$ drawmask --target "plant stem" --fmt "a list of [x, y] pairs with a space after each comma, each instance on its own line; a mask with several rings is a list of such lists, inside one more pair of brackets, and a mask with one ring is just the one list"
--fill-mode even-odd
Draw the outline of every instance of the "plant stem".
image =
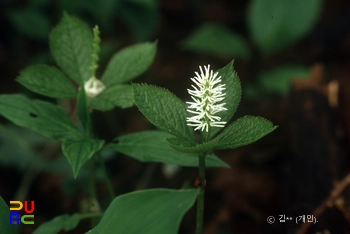
[[89, 161], [89, 179], [90, 195], [91, 199], [96, 199], [96, 195], [95, 180], [95, 171], [94, 158], [92, 157]]
[[[95, 170], [94, 157], [92, 157], [89, 161], [89, 181], [90, 199], [90, 205], [91, 205], [95, 206], [97, 199], [96, 193], [95, 180]], [[91, 226], [92, 228], [96, 226], [97, 223], [95, 218], [92, 217], [91, 220]]]
[[206, 182], [205, 179], [205, 158], [206, 154], [200, 154], [199, 157], [199, 167], [198, 169], [200, 182], [199, 189], [199, 193], [197, 199], [197, 205], [196, 224], [196, 234], [202, 234], [203, 226], [204, 205], [204, 198]]
[[110, 179], [109, 180], [109, 176], [105, 165], [104, 160], [100, 154], [98, 155], [98, 159], [101, 169], [102, 167], [104, 178], [104, 180], [107, 186], [108, 190], [111, 199], [112, 201], [115, 197], [115, 194], [113, 188], [113, 186]]
[[13, 200], [17, 200], [21, 201], [26, 200], [27, 195], [34, 180], [40, 171], [36, 165], [32, 164], [26, 171], [20, 184], [16, 192]]

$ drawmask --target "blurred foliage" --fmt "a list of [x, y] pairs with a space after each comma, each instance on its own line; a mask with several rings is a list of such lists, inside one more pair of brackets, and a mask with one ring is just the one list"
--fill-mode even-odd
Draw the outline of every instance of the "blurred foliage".
[[[89, 189], [84, 186], [78, 188], [76, 184], [84, 184], [88, 183], [89, 177], [89, 173], [86, 167], [82, 168], [77, 178], [73, 178], [71, 166], [61, 152], [58, 152], [60, 147], [57, 147], [57, 152], [51, 151], [54, 149], [53, 145], [58, 143], [58, 142], [26, 128], [16, 126], [16, 125], [9, 124], [4, 126], [0, 125], [0, 166], [17, 168], [18, 172], [24, 173], [32, 168], [38, 171], [43, 171], [51, 173], [60, 173], [63, 177], [62, 190], [68, 194], [75, 194], [82, 189]], [[104, 160], [108, 160], [115, 156], [114, 152], [108, 149], [104, 149], [100, 154]], [[96, 181], [103, 181], [103, 172], [100, 168], [96, 168]]]
[[255, 84], [251, 84], [244, 87], [244, 94], [248, 99], [255, 100], [261, 98], [265, 95], [269, 93], [284, 96], [288, 95], [291, 89], [291, 81], [295, 79], [302, 79], [300, 80], [307, 79], [311, 74], [311, 69], [306, 67], [294, 65], [285, 65], [268, 71], [261, 72], [258, 76], [258, 82]]
[[31, 165], [36, 165], [39, 167], [43, 166], [43, 159], [39, 158], [37, 153], [34, 150], [36, 146], [44, 144], [49, 144], [50, 139], [30, 130], [12, 125], [6, 126], [0, 126], [0, 140], [1, 144], [0, 151], [0, 164], [5, 166], [9, 166], [16, 167], [21, 170], [27, 168]]
[[[287, 0], [252, 0], [249, 5], [247, 15], [247, 22], [250, 33], [249, 38], [259, 50], [253, 54], [247, 43], [247, 39], [221, 24], [213, 23], [208, 23], [201, 25], [197, 28], [183, 41], [182, 46], [186, 49], [194, 51], [198, 53], [219, 57], [232, 57], [236, 59], [247, 60], [253, 60], [261, 55], [267, 57], [284, 49], [306, 36], [315, 25], [322, 9], [322, 0], [312, 0], [308, 1], [300, 0], [293, 1]], [[260, 98], [262, 93], [275, 93], [285, 95], [290, 89], [290, 81], [293, 79], [306, 78], [308, 69], [297, 66], [283, 66], [271, 72], [257, 71], [256, 81], [245, 88], [247, 97], [254, 99]]]
[[[283, 50], [297, 42], [308, 34], [315, 25], [322, 9], [322, 0], [312, 0], [308, 1], [300, 0], [291, 1], [287, 0], [251, 0], [248, 7], [246, 22], [249, 30], [249, 35], [242, 35], [221, 23], [209, 22], [200, 25], [195, 29], [182, 41], [181, 46], [196, 53], [225, 58], [231, 57], [242, 60], [251, 61], [258, 55], [252, 49], [256, 47], [264, 58]], [[160, 4], [158, 0], [103, 0], [99, 1], [91, 0], [78, 0], [74, 1], [66, 0], [55, 1], [43, 0], [29, 0], [25, 7], [10, 10], [7, 15], [10, 22], [19, 33], [31, 39], [40, 41], [45, 40], [53, 23], [60, 17], [63, 11], [70, 13], [90, 23], [97, 23], [108, 38], [117, 38], [127, 30], [133, 37], [135, 41], [147, 41], [155, 35], [155, 31], [160, 19]], [[271, 81], [267, 81], [269, 73], [262, 71], [257, 71], [256, 82], [250, 85], [254, 87], [254, 93], [272, 91], [282, 94], [286, 94], [286, 78], [280, 77], [281, 81], [271, 76]], [[101, 61], [105, 62], [117, 44], [107, 39], [101, 44]], [[30, 63], [40, 62], [47, 63], [50, 58], [45, 53], [39, 53]], [[198, 9], [207, 2], [200, 0], [194, 0], [191, 5]], [[288, 70], [293, 77], [298, 77], [299, 73]], [[272, 88], [266, 88], [266, 84], [273, 84]], [[248, 88], [246, 93], [253, 93], [252, 89]], [[249, 94], [250, 97], [258, 96]]]
[[39, 9], [34, 9], [28, 8], [30, 9], [16, 9], [9, 12], [8, 15], [10, 21], [14, 26], [17, 31], [26, 36], [30, 37], [34, 39], [41, 40], [46, 39], [48, 34], [51, 27], [47, 16], [42, 13]]
[[262, 52], [267, 55], [278, 51], [285, 48], [307, 34], [315, 24], [322, 7], [322, 0], [295, 0], [291, 1], [287, 0], [252, 0], [248, 12], [248, 24], [254, 41], [260, 50]]
[[128, 26], [134, 37], [136, 41], [144, 41], [150, 39], [152, 35], [156, 28], [157, 24], [159, 20], [159, 10], [155, 0], [130, 0], [124, 2], [121, 9], [118, 11], [122, 19]]
[[[42, 0], [30, 0], [25, 7], [12, 9], [7, 15], [11, 23], [19, 33], [32, 39], [39, 40], [45, 40], [55, 21], [61, 17], [63, 10], [80, 18], [89, 19], [88, 22], [98, 24], [102, 29], [106, 35], [118, 35], [123, 29], [122, 25], [115, 26], [115, 22], [120, 21], [128, 27], [133, 36], [135, 41], [144, 41], [151, 38], [159, 20], [159, 7], [158, 0], [102, 0], [98, 1], [92, 0], [62, 0], [58, 1]], [[54, 16], [54, 21], [51, 20]]]
[[262, 90], [268, 92], [274, 92], [278, 94], [285, 95], [289, 94], [290, 88], [290, 84], [291, 80], [296, 79], [307, 79], [311, 73], [311, 69], [305, 67], [299, 66], [283, 66], [272, 70], [263, 72], [258, 76], [259, 84]]
[[244, 59], [248, 59], [250, 55], [249, 49], [243, 37], [242, 36], [231, 31], [223, 25], [211, 23], [207, 23], [200, 26], [183, 42], [183, 46], [188, 49], [199, 53], [203, 53], [220, 57], [223, 56], [229, 58]]

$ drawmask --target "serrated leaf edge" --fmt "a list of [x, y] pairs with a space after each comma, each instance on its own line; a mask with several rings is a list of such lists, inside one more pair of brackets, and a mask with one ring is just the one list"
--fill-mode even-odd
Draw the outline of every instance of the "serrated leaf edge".
[[[180, 99], [174, 94], [169, 90], [165, 88], [156, 86], [143, 83], [137, 83], [139, 84], [132, 83], [132, 87], [137, 86], [147, 86], [155, 88], [161, 89], [167, 92], [180, 101], [186, 110], [186, 106], [184, 104], [181, 99]], [[194, 134], [192, 129], [189, 129], [192, 134], [192, 139], [188, 138], [187, 134], [183, 133], [184, 134], [179, 137], [184, 138], [192, 144], [195, 142], [194, 139]], [[134, 87], [132, 90], [133, 96], [133, 100], [135, 104], [138, 108], [141, 113], [145, 116], [143, 111], [140, 109], [135, 100], [135, 98]], [[172, 132], [167, 129], [160, 126], [160, 129], [169, 133], [175, 136], [177, 136]], [[152, 121], [147, 118], [152, 124], [156, 126]], [[190, 127], [186, 125], [188, 128]], [[183, 120], [186, 121], [186, 119]], [[187, 114], [187, 111], [186, 112]]]
[[[276, 125], [273, 125], [273, 122], [263, 117], [259, 116], [254, 116], [246, 115], [246, 116], [236, 119], [235, 121], [230, 124], [230, 125], [238, 121], [238, 120], [250, 117], [257, 119], [262, 119], [270, 124], [272, 128], [271, 129], [271, 130], [264, 134], [258, 137], [258, 139], [252, 142], [251, 142], [247, 144], [251, 144], [259, 140], [263, 137], [272, 132], [280, 126]], [[214, 139], [218, 138], [218, 143], [215, 149], [217, 150], [228, 149], [234, 149], [245, 145], [246, 144], [238, 146], [234, 147], [234, 145], [230, 144], [221, 145], [221, 148], [220, 145], [220, 138], [221, 134], [225, 131], [222, 131], [219, 135], [214, 138]]]

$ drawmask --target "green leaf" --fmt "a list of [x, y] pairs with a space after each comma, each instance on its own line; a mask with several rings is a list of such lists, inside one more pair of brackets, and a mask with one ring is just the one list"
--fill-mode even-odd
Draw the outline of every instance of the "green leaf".
[[49, 33], [50, 27], [50, 21], [46, 15], [42, 14], [42, 12], [38, 10], [33, 8], [34, 9], [19, 9], [11, 10], [8, 15], [9, 19], [16, 30], [25, 35], [32, 38], [42, 40], [42, 39], [46, 39]]
[[45, 65], [34, 65], [27, 68], [21, 72], [17, 79], [20, 84], [32, 91], [49, 97], [56, 98], [75, 98], [77, 91], [72, 82], [57, 68]]
[[266, 54], [274, 53], [295, 42], [305, 36], [311, 28], [315, 25], [322, 8], [322, 0], [292, 0], [294, 1], [286, 0], [252, 0], [248, 12], [248, 23], [254, 40], [261, 51]]
[[[172, 137], [172, 135], [168, 133], [160, 131], [145, 131], [126, 135], [116, 138], [119, 143], [107, 145], [106, 149], [114, 150], [132, 157], [142, 162], [159, 162], [171, 164], [176, 165], [192, 167], [198, 167], [198, 156], [194, 154], [179, 152], [175, 150], [165, 143], [164, 139], [168, 137]], [[227, 164], [214, 155], [206, 156], [206, 167], [221, 167], [230, 168]]]
[[250, 55], [249, 49], [243, 37], [236, 33], [232, 32], [227, 28], [223, 25], [212, 23], [207, 23], [202, 25], [198, 28], [183, 42], [183, 46], [188, 49], [192, 50], [199, 53], [207, 54], [217, 56], [233, 57], [237, 58], [248, 59]]
[[16, 225], [11, 225], [10, 222], [10, 212], [9, 208], [6, 203], [0, 195], [0, 229], [2, 233], [11, 234], [15, 234], [16, 232]]
[[278, 127], [273, 125], [271, 122], [261, 117], [246, 116], [241, 118], [240, 118], [226, 127], [222, 133], [217, 137], [219, 142], [216, 147], [217, 150], [224, 149], [234, 149], [238, 147], [250, 144], [258, 140], [273, 131]]
[[134, 102], [133, 100], [132, 87], [131, 85], [115, 85], [113, 86], [107, 86], [106, 88], [102, 93], [95, 97], [89, 99], [89, 105], [94, 109], [96, 109], [102, 111], [107, 111], [112, 109], [116, 106], [124, 109], [133, 106]]
[[181, 220], [186, 212], [188, 210], [192, 207], [196, 199], [198, 191], [194, 189], [186, 190], [154, 189], [146, 190], [129, 193], [115, 198], [109, 206], [99, 224], [87, 234], [126, 234], [154, 234], [158, 233], [177, 234]]
[[198, 144], [194, 146], [189, 145], [188, 142], [186, 142], [176, 137], [172, 137], [170, 138], [166, 138], [165, 141], [173, 148], [178, 151], [188, 153], [199, 154], [203, 153], [207, 153], [213, 150], [215, 150], [214, 149], [218, 142], [219, 141], [215, 138], [212, 140], [205, 142], [201, 144]]
[[279, 94], [286, 95], [289, 93], [291, 85], [291, 81], [294, 79], [305, 79], [309, 77], [311, 73], [310, 69], [304, 67], [298, 66], [283, 66], [270, 71], [264, 72], [258, 76], [259, 84], [260, 86], [264, 91], [271, 92]]
[[62, 148], [63, 152], [71, 166], [73, 170], [74, 177], [76, 178], [79, 171], [83, 164], [92, 157], [94, 153], [101, 149], [102, 145], [103, 147], [104, 142], [103, 140], [91, 139], [81, 139], [79, 140], [65, 140], [62, 145]]
[[133, 90], [134, 100], [139, 109], [150, 122], [160, 129], [168, 132], [174, 135], [187, 140], [191, 143], [195, 143], [194, 139], [194, 135], [193, 131], [191, 127], [187, 126], [186, 122], [187, 112], [183, 102], [173, 94], [169, 91], [165, 89], [153, 86], [146, 85], [132, 84]]
[[73, 124], [64, 110], [58, 106], [44, 101], [36, 100], [31, 100], [20, 94], [13, 95], [0, 95], [0, 114], [12, 122], [20, 126], [29, 128], [41, 134], [58, 140], [73, 139], [80, 138], [81, 134]]
[[91, 72], [90, 67], [92, 63], [93, 43], [93, 38], [91, 29], [78, 19], [70, 16], [66, 13], [64, 13], [63, 17], [59, 24], [53, 29], [49, 36], [51, 53], [59, 66], [74, 80], [80, 85], [91, 77]]
[[72, 215], [64, 215], [58, 216], [51, 220], [40, 225], [33, 233], [34, 234], [58, 234], [61, 230], [68, 231], [75, 229], [80, 221], [83, 217], [82, 215], [78, 214], [74, 214]]
[[113, 85], [123, 83], [131, 80], [135, 78], [141, 74], [146, 71], [153, 61], [156, 52], [156, 48], [157, 42], [151, 43], [141, 43], [130, 46], [123, 49], [114, 55], [110, 61], [105, 72], [102, 77], [101, 80], [107, 87]]
[[[226, 103], [225, 107], [228, 110], [220, 112], [214, 115], [221, 117], [221, 121], [228, 122], [233, 116], [236, 111], [241, 99], [241, 90], [240, 81], [237, 74], [236, 73], [233, 68], [233, 61], [227, 65], [223, 68], [217, 71], [219, 73], [218, 76], [221, 76], [222, 82], [220, 83], [225, 84], [225, 88], [226, 88], [223, 92], [227, 93], [223, 102]], [[216, 127], [212, 127], [209, 131], [209, 139], [213, 138], [218, 132], [223, 129]]]

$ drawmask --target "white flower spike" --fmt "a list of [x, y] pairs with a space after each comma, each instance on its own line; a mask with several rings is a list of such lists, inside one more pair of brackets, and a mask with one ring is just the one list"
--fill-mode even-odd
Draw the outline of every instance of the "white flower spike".
[[204, 73], [201, 66], [199, 66], [201, 73], [195, 72], [196, 76], [190, 79], [199, 87], [192, 85], [193, 90], [188, 89], [188, 92], [191, 96], [194, 102], [185, 102], [189, 105], [187, 111], [196, 115], [187, 118], [188, 126], [192, 126], [197, 127], [193, 130], [199, 130], [204, 131], [204, 128], [208, 133], [209, 126], [214, 127], [223, 127], [227, 122], [220, 122], [221, 118], [219, 116], [215, 116], [216, 113], [227, 110], [224, 106], [227, 103], [218, 103], [224, 100], [226, 94], [223, 92], [225, 84], [219, 84], [221, 81], [221, 76], [217, 77], [218, 73], [213, 74], [213, 70], [210, 70], [210, 65], [204, 67]]
[[99, 80], [94, 77], [92, 77], [87, 81], [85, 82], [84, 86], [87, 97], [88, 96], [92, 98], [98, 95], [105, 89], [105, 85]]

